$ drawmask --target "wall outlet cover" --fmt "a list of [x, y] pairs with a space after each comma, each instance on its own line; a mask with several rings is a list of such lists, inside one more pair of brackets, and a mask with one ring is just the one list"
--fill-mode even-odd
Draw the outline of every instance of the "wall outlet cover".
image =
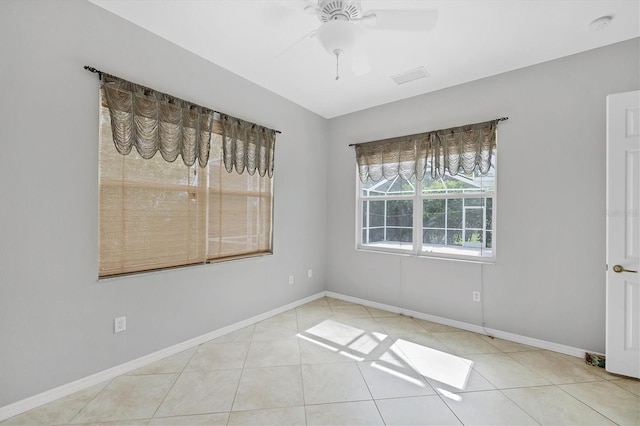
[[117, 333], [122, 332], [126, 330], [126, 316], [122, 316], [124, 317], [119, 317], [114, 319], [114, 333]]

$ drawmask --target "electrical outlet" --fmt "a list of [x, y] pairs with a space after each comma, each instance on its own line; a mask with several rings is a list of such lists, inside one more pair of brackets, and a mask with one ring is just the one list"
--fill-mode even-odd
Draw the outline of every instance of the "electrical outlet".
[[114, 319], [114, 333], [117, 333], [122, 332], [126, 330], [126, 316], [122, 316]]
[[290, 285], [294, 284], [294, 277], [293, 275], [289, 275], [288, 281]]
[[473, 301], [476, 302], [480, 302], [481, 298], [480, 292], [478, 291], [474, 291], [473, 294]]
[[313, 273], [312, 269], [309, 269], [308, 272], [308, 278], [312, 278], [313, 274]]

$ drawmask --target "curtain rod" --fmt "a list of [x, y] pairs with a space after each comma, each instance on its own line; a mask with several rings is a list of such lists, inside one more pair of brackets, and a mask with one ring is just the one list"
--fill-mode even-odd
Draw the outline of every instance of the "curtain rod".
[[[500, 118], [493, 120], [497, 122], [505, 121], [509, 119], [509, 117], [500, 117]], [[362, 144], [360, 143], [352, 143], [354, 144], [350, 144], [347, 146], [351, 147]], [[446, 129], [442, 129], [440, 130], [436, 130], [435, 132], [438, 132]], [[433, 131], [429, 132], [426, 133], [429, 133], [433, 132]], [[460, 127], [462, 127], [461, 125]]]
[[[98, 74], [98, 78], [102, 81], [102, 74], [107, 74], [93, 67], [89, 66], [84, 66], [83, 68], [88, 71], [94, 73]], [[274, 130], [277, 134], [281, 134], [282, 132], [278, 130]], [[213, 111], [216, 113], [221, 114], [223, 114], [218, 111], [212, 110]]]

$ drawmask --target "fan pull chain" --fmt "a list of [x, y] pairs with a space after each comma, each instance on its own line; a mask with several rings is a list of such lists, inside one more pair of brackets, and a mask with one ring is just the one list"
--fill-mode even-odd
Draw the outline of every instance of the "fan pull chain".
[[332, 52], [335, 54], [336, 58], [336, 75], [335, 79], [336, 81], [339, 80], [339, 59], [340, 55], [344, 52], [340, 49], [336, 49]]

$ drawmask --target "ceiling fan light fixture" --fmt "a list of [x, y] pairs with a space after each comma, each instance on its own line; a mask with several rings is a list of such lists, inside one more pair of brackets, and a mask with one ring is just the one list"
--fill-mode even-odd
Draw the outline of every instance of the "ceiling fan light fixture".
[[317, 37], [322, 46], [329, 54], [334, 55], [336, 50], [349, 54], [359, 41], [363, 34], [364, 30], [356, 24], [352, 22], [344, 20], [333, 20], [322, 24], [317, 33]]

